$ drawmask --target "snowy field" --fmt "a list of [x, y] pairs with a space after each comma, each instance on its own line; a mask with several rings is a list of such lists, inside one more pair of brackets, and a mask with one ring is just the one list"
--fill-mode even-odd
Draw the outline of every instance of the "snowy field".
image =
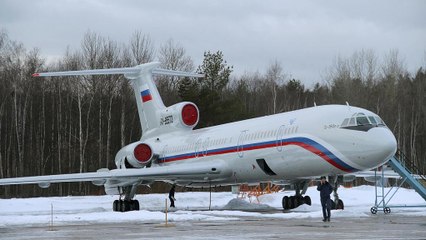
[[[112, 211], [112, 203], [117, 196], [82, 196], [16, 199], [0, 199], [0, 227], [19, 225], [36, 226], [49, 225], [51, 220], [51, 209], [53, 205], [53, 222], [55, 226], [71, 224], [130, 222], [140, 222], [159, 223], [164, 222], [165, 216], [164, 211], [167, 194], [150, 194], [146, 195], [137, 195], [142, 210], [124, 213]], [[270, 194], [259, 197], [260, 203], [250, 203], [247, 198], [243, 201], [235, 200], [236, 196], [229, 192], [212, 192], [212, 211], [207, 211], [209, 206], [209, 192], [176, 192], [176, 210], [168, 214], [169, 222], [198, 221], [222, 221], [252, 218], [285, 219], [316, 218], [321, 219], [322, 215], [318, 192], [315, 187], [310, 187], [306, 193], [312, 198], [312, 206], [303, 205], [293, 210], [286, 212], [281, 211], [281, 200], [284, 195], [294, 195], [293, 191]], [[339, 188], [339, 195], [345, 205], [345, 210], [337, 210], [332, 212], [332, 219], [348, 217], [353, 218], [370, 217], [370, 208], [374, 205], [375, 189], [371, 186], [361, 186], [352, 188]], [[406, 189], [400, 189], [390, 203], [392, 205], [426, 205], [425, 201], [414, 190]], [[392, 214], [412, 216], [426, 216], [426, 208], [392, 208]], [[384, 214], [382, 211], [376, 214]]]

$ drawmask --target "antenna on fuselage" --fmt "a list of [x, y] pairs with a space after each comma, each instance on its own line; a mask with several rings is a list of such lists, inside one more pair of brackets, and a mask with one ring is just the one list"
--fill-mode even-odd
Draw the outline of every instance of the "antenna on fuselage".
[[348, 105], [348, 107], [350, 111], [351, 107], [347, 101], [346, 102], [347, 107]]

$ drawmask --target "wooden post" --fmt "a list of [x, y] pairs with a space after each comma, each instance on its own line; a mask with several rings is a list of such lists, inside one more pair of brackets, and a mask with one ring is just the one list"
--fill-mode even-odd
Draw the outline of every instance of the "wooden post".
[[165, 200], [165, 224], [167, 227], [168, 221], [168, 208], [167, 197]]
[[210, 183], [210, 196], [209, 207], [209, 211], [211, 211], [211, 198], [212, 194], [211, 181]]

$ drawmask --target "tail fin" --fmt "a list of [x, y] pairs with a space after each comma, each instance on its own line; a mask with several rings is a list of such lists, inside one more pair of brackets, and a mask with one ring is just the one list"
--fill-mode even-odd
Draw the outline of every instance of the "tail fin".
[[93, 75], [99, 75], [122, 74], [128, 79], [129, 79], [134, 90], [142, 130], [144, 134], [156, 129], [160, 126], [160, 113], [166, 109], [155, 84], [152, 78], [153, 75], [185, 76], [188, 77], [204, 77], [204, 75], [193, 73], [162, 69], [157, 67], [161, 64], [157, 62], [152, 62], [150, 63], [142, 64], [134, 67], [128, 68], [99, 69], [91, 70], [57, 72], [43, 73], [36, 73], [32, 75], [35, 77], [60, 76]]

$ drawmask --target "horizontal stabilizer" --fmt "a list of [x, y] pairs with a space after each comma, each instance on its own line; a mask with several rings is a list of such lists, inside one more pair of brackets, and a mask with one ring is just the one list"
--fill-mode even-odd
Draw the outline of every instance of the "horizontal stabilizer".
[[134, 78], [141, 74], [148, 69], [150, 70], [152, 75], [165, 75], [169, 76], [192, 77], [196, 77], [201, 78], [205, 75], [189, 72], [170, 70], [158, 68], [149, 68], [150, 65], [159, 65], [159, 63], [150, 63], [148, 64], [144, 64], [133, 67], [123, 68], [98, 69], [88, 70], [69, 71], [55, 72], [35, 73], [31, 76], [36, 77], [63, 76], [67, 76], [90, 75], [105, 75], [122, 74], [129, 78]]

